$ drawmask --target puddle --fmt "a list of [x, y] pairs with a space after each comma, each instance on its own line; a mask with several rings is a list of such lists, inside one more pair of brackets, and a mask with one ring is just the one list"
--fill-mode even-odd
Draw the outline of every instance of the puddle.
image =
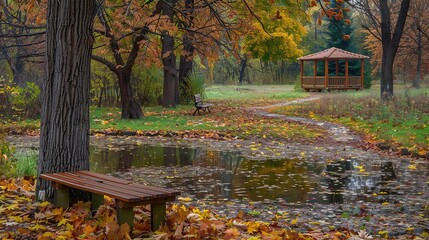
[[110, 173], [135, 180], [143, 183], [178, 189], [187, 195], [201, 199], [209, 200], [248, 199], [252, 201], [275, 200], [281, 200], [290, 203], [320, 203], [324, 204], [384, 201], [398, 202], [411, 196], [417, 196], [423, 191], [428, 190], [428, 166], [423, 164], [416, 169], [410, 170], [408, 162], [400, 161], [360, 160], [356, 158], [328, 161], [320, 159], [307, 159], [251, 160], [246, 159], [236, 152], [224, 152], [207, 150], [200, 148], [168, 147], [145, 145], [122, 145], [109, 148], [91, 147], [91, 170], [102, 173]]

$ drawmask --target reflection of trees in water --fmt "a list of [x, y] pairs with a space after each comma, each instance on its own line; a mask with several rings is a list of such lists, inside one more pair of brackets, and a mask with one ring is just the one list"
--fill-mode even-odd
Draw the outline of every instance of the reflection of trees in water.
[[326, 165], [327, 179], [327, 183], [329, 192], [327, 194], [327, 199], [328, 203], [344, 203], [344, 194], [348, 180], [347, 176], [346, 171], [353, 169], [351, 161], [337, 161]]
[[239, 173], [234, 178], [232, 187], [234, 191], [232, 195], [233, 198], [247, 197], [252, 200], [274, 199], [281, 198], [289, 202], [306, 202], [309, 191], [316, 186], [316, 182], [310, 182], [314, 180], [309, 178], [310, 173], [308, 170], [308, 166], [300, 160], [273, 160], [257, 161], [247, 160], [242, 162]]
[[[388, 198], [390, 194], [395, 194], [391, 191], [394, 187], [396, 178], [393, 162], [384, 162], [379, 165], [370, 165], [364, 167], [365, 173], [361, 173], [356, 171], [348, 172], [346, 171], [354, 169], [353, 165], [358, 165], [358, 163], [354, 161], [337, 161], [327, 165], [326, 170], [327, 174], [326, 181], [328, 193], [326, 195], [327, 199], [327, 203], [339, 203], [355, 201], [357, 198], [361, 199], [365, 199], [373, 193], [382, 194]], [[370, 172], [372, 174], [365, 174], [366, 172]]]

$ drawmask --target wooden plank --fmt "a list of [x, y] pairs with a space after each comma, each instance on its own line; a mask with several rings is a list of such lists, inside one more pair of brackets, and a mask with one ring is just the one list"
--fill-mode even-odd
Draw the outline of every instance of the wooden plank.
[[120, 183], [125, 184], [129, 184], [133, 183], [133, 181], [122, 179], [110, 176], [109, 176], [102, 174], [92, 172], [84, 170], [76, 172], [72, 172], [80, 175], [84, 175], [93, 176], [107, 181]]
[[80, 189], [86, 191], [109, 196], [123, 201], [132, 202], [136, 202], [141, 200], [144, 196], [138, 196], [134, 195], [124, 192], [122, 192], [99, 186], [101, 184], [95, 185], [89, 181], [85, 182], [86, 181], [80, 181], [76, 179], [63, 176], [56, 177], [55, 175], [50, 175], [42, 174], [40, 177], [44, 179], [56, 182], [73, 188]]
[[[150, 191], [159, 194], [161, 193], [166, 194], [171, 194], [178, 195], [181, 193], [180, 192], [176, 190], [163, 188], [154, 186], [151, 186], [135, 183], [131, 181], [117, 178], [96, 173], [92, 173], [87, 171], [80, 171], [74, 173], [80, 176], [81, 174], [79, 173], [81, 173], [87, 176], [93, 176], [94, 178], [105, 179], [106, 179], [112, 182], [112, 183], [116, 183], [116, 182], [120, 184], [122, 182], [126, 183], [126, 186], [120, 185], [116, 185], [118, 186], [127, 188], [132, 187], [128, 189], [134, 189], [139, 190], [139, 188], [143, 188], [146, 191]], [[120, 181], [113, 181], [115, 180], [122, 180]]]
[[[162, 193], [150, 191], [141, 188], [136, 188], [130, 185], [117, 184], [117, 183], [110, 182], [96, 181], [99, 179], [92, 180], [94, 179], [88, 179], [91, 177], [85, 178], [80, 178], [74, 174], [72, 173], [61, 173], [61, 176], [68, 178], [72, 180], [83, 181], [86, 183], [89, 183], [94, 184], [95, 187], [100, 187], [118, 192], [118, 193], [125, 194], [133, 195], [142, 199], [149, 199], [161, 197], [166, 197], [169, 196], [163, 193]], [[145, 185], [141, 186], [145, 187]], [[79, 186], [76, 187], [79, 188]]]
[[[86, 178], [81, 178], [74, 173], [56, 173], [54, 174], [42, 174], [41, 177], [52, 181], [59, 182], [62, 184], [75, 188], [81, 189], [86, 191], [93, 192], [100, 194], [106, 195], [126, 201], [131, 201], [135, 202], [143, 200], [149, 200], [159, 198], [163, 198], [174, 197], [181, 193], [177, 191], [171, 191], [166, 189], [138, 184], [129, 184], [125, 185], [107, 181], [108, 182], [99, 182], [97, 178], [91, 179], [94, 177], [86, 176]], [[158, 190], [162, 190], [161, 192]]]
[[[108, 184], [114, 188], [126, 189], [130, 191], [141, 192], [139, 193], [149, 194], [162, 197], [163, 196], [179, 195], [180, 193], [179, 191], [173, 190], [157, 187], [144, 185], [135, 183], [128, 181], [132, 184], [127, 184], [125, 185], [120, 183], [112, 182], [105, 182], [103, 183]], [[72, 172], [74, 173], [69, 173], [67, 174], [72, 174], [77, 177], [82, 177], [85, 179], [91, 180], [92, 181], [96, 181], [101, 180], [97, 177], [95, 177], [87, 175], [80, 175], [79, 172]], [[115, 177], [111, 177], [109, 178], [113, 178]]]

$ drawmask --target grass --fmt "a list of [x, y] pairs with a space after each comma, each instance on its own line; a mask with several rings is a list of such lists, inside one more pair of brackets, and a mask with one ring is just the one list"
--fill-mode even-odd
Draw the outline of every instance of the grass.
[[32, 150], [30, 151], [18, 151], [13, 154], [13, 157], [16, 162], [16, 173], [18, 177], [29, 176], [36, 176], [37, 174], [38, 153], [38, 151], [36, 150]]
[[325, 94], [323, 100], [295, 106], [289, 106], [280, 108], [272, 109], [273, 112], [290, 115], [297, 115], [341, 123], [346, 125], [356, 131], [366, 134], [372, 141], [382, 141], [399, 148], [404, 147], [423, 155], [429, 150], [429, 88], [424, 88], [416, 90], [403, 87], [397, 87], [394, 96], [390, 101], [384, 102], [380, 101], [379, 93], [377, 88], [358, 92], [340, 92]]
[[[187, 132], [219, 133], [246, 138], [251, 137], [270, 137], [278, 139], [296, 139], [300, 138], [309, 139], [316, 137], [321, 134], [298, 124], [287, 123], [274, 119], [263, 119], [249, 114], [243, 109], [247, 107], [268, 105], [287, 100], [306, 97], [308, 93], [294, 91], [293, 85], [254, 85], [234, 86], [217, 85], [207, 88], [205, 94], [206, 100], [214, 104], [212, 113], [194, 117], [192, 114], [195, 109], [193, 105], [182, 105], [175, 108], [165, 109], [159, 106], [147, 107], [143, 110], [145, 118], [137, 120], [120, 120], [120, 108], [91, 108], [91, 129], [97, 131], [134, 131], [141, 132], [162, 131]], [[323, 101], [313, 102], [296, 106], [290, 106], [273, 109], [274, 112], [290, 115], [306, 116], [345, 124], [354, 130], [365, 134], [375, 141], [383, 141], [399, 146], [422, 152], [428, 150], [429, 140], [429, 112], [428, 87], [417, 90], [411, 90], [405, 86], [395, 85], [395, 96], [391, 101], [384, 103], [379, 100], [379, 87], [375, 86], [371, 90], [323, 93]], [[20, 122], [8, 123], [7, 128], [25, 129], [38, 129], [39, 120], [26, 120]]]
[[295, 91], [293, 85], [246, 85], [242, 86], [230, 85], [216, 85], [208, 88], [206, 92], [207, 99], [212, 100], [236, 100], [240, 99], [244, 100], [282, 100], [296, 98], [301, 98], [309, 95], [307, 93]]

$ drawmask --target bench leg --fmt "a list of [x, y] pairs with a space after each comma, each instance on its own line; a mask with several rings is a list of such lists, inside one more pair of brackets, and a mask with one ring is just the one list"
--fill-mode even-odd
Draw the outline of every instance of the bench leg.
[[116, 201], [117, 220], [119, 225], [126, 223], [130, 226], [131, 231], [132, 231], [134, 223], [134, 217], [133, 206], [127, 206], [127, 205], [120, 202], [121, 201], [116, 200], [117, 202]]
[[194, 111], [193, 116], [195, 116], [197, 112], [198, 111], [199, 113], [198, 109], [199, 110], [198, 108]]
[[151, 225], [152, 231], [156, 231], [162, 225], [166, 223], [166, 206], [165, 201], [164, 203], [152, 204], [151, 205]]
[[70, 192], [68, 187], [60, 185], [57, 185], [54, 190], [54, 205], [58, 207], [62, 207], [64, 209], [68, 208], [70, 203]]
[[92, 193], [91, 198], [92, 199], [91, 202], [91, 210], [93, 211], [97, 211], [100, 206], [104, 204], [104, 195], [96, 194], [97, 193]]

